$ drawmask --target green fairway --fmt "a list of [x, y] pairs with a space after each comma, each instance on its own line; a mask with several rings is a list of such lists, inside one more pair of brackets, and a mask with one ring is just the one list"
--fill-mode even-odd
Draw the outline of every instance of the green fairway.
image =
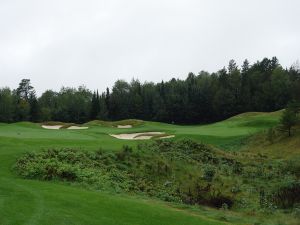
[[38, 124], [23, 122], [11, 124], [0, 124], [0, 224], [6, 225], [25, 224], [73, 224], [134, 225], [156, 225], [160, 224], [165, 225], [221, 224], [223, 222], [203, 216], [201, 212], [194, 213], [184, 210], [178, 210], [163, 203], [129, 196], [122, 196], [99, 192], [86, 188], [69, 185], [58, 182], [51, 182], [21, 179], [11, 170], [17, 158], [25, 152], [54, 148], [74, 148], [94, 151], [100, 148], [105, 151], [118, 151], [124, 144], [134, 146], [138, 143], [145, 142], [145, 140], [119, 140], [107, 134], [114, 134], [153, 131], [159, 131], [175, 135], [175, 139], [187, 137], [229, 150], [239, 149], [240, 141], [250, 135], [277, 124], [281, 113], [255, 113], [243, 114], [224, 121], [209, 125], [185, 126], [173, 125], [154, 122], [147, 122], [139, 124], [135, 127], [126, 129], [120, 129], [113, 127], [96, 125], [95, 123], [88, 123], [89, 129], [85, 130], [70, 130], [66, 129], [54, 130], [48, 130], [43, 128]]

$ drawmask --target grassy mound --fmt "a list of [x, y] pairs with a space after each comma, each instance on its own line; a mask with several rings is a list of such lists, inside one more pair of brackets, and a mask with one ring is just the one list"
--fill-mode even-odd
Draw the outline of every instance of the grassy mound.
[[122, 126], [131, 125], [133, 127], [135, 127], [140, 126], [144, 124], [144, 121], [140, 120], [130, 119], [126, 119], [128, 120], [112, 121], [107, 121], [97, 120], [91, 121], [87, 123], [84, 124], [88, 126], [93, 126], [98, 125], [106, 127], [117, 127], [118, 125]]
[[227, 120], [244, 119], [251, 119], [249, 118], [255, 119], [257, 117], [268, 117], [270, 119], [276, 119], [280, 117], [283, 111], [284, 110], [277, 110], [279, 111], [271, 112], [248, 112], [239, 114], [228, 119]]

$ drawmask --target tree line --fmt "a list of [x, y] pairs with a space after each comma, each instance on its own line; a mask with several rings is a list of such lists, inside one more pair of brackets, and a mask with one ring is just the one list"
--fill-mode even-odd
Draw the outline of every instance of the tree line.
[[142, 83], [137, 80], [133, 80], [129, 83], [123, 80], [118, 80], [111, 89], [107, 88], [103, 93], [92, 91], [83, 86], [76, 88], [64, 87], [58, 92], [51, 90], [47, 90], [38, 97], [29, 79], [23, 79], [15, 90], [5, 87], [0, 89], [0, 122], [31, 121], [35, 122], [46, 121], [58, 121], [80, 123], [96, 119], [103, 120], [117, 120], [131, 118], [172, 123], [190, 124], [195, 123], [204, 123], [218, 121], [243, 112], [254, 111], [275, 111], [283, 108], [291, 101], [300, 101], [300, 72], [299, 65], [295, 64], [288, 68], [283, 68], [276, 57], [270, 59], [266, 58], [251, 65], [246, 59], [240, 68], [234, 60], [230, 60], [229, 65], [218, 71], [213, 73], [202, 71], [197, 74], [191, 73], [183, 80], [174, 78], [168, 81], [158, 83], [148, 82]]

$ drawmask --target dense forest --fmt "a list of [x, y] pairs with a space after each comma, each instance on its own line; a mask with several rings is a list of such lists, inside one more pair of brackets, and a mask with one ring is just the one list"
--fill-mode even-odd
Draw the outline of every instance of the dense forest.
[[289, 68], [282, 67], [275, 56], [271, 59], [266, 58], [251, 65], [246, 59], [240, 68], [234, 60], [230, 61], [228, 67], [213, 73], [202, 71], [197, 74], [189, 73], [185, 80], [175, 79], [165, 82], [156, 83], [149, 82], [141, 83], [137, 80], [133, 80], [129, 83], [122, 80], [116, 81], [112, 89], [107, 88], [104, 93], [93, 92], [82, 86], [78, 88], [72, 88], [64, 87], [58, 92], [46, 90], [39, 98], [30, 83], [30, 79], [23, 79], [16, 90], [5, 87], [0, 89], [0, 122], [31, 121], [57, 121], [81, 123], [91, 120], [117, 120], [131, 118], [183, 124], [204, 123], [221, 120], [240, 113], [250, 111], [272, 111], [284, 108], [288, 102], [295, 100], [300, 101], [300, 72], [299, 65], [295, 64]]

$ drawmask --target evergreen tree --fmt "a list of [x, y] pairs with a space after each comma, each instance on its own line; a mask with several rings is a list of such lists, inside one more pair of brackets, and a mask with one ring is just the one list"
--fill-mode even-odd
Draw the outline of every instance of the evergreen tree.
[[30, 107], [30, 120], [34, 122], [40, 121], [39, 120], [39, 108], [38, 101], [36, 97], [35, 91], [31, 91], [29, 95], [29, 99], [28, 100]]
[[14, 102], [11, 90], [8, 88], [4, 88], [0, 89], [0, 122], [9, 122], [13, 121], [14, 108], [15, 108]]
[[250, 67], [249, 61], [246, 59], [243, 63], [241, 73], [241, 96], [240, 101], [241, 99], [241, 105], [242, 111], [251, 111], [251, 82], [250, 75], [249, 71]]
[[107, 118], [110, 118], [110, 93], [109, 88], [106, 88], [105, 99], [104, 98], [105, 102], [105, 106], [107, 110]]
[[28, 101], [30, 95], [34, 90], [35, 89], [31, 86], [30, 81], [30, 79], [22, 79], [20, 83], [19, 82], [19, 86], [16, 91], [17, 95], [22, 99]]
[[98, 105], [97, 103], [98, 101], [96, 93], [94, 92], [92, 96], [91, 105], [90, 119], [93, 120], [95, 120], [97, 118], [98, 112]]
[[98, 90], [97, 89], [96, 96], [96, 106], [95, 106], [97, 114], [96, 113], [97, 117], [98, 118], [99, 118], [100, 108], [100, 98]]
[[100, 109], [99, 114], [99, 119], [104, 120], [108, 120], [108, 111], [106, 103], [106, 95], [103, 93], [101, 97], [100, 95], [99, 102]]
[[29, 103], [25, 100], [21, 98], [17, 98], [16, 108], [15, 113], [15, 121], [26, 121], [30, 120], [30, 107]]
[[[16, 94], [16, 114], [15, 114], [17, 122], [18, 121], [24, 121], [29, 120], [31, 119], [31, 111], [30, 98], [33, 96], [35, 96], [35, 92], [33, 87], [32, 87], [30, 83], [30, 79], [22, 79], [20, 83], [19, 82], [19, 87], [17, 88], [15, 92]], [[34, 107], [33, 109], [34, 111], [32, 112], [33, 114], [37, 113], [38, 112], [34, 112], [35, 110], [39, 110], [37, 108], [37, 104], [33, 103]], [[37, 116], [38, 115], [33, 115], [33, 116]]]
[[281, 119], [280, 121], [282, 130], [288, 132], [288, 136], [290, 137], [291, 135], [292, 127], [296, 125], [299, 120], [299, 119], [296, 112], [295, 112], [290, 106], [286, 108], [282, 114]]

